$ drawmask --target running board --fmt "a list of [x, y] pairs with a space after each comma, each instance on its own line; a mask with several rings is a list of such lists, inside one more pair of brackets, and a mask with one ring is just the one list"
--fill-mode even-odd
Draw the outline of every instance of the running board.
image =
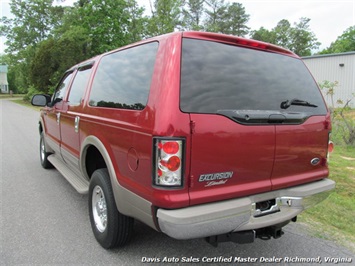
[[49, 156], [48, 155], [48, 159], [51, 163], [67, 180], [80, 194], [87, 194], [89, 189], [89, 181], [85, 180], [84, 178], [80, 176], [75, 174], [67, 165], [57, 158], [56, 158], [54, 154], [53, 154]]

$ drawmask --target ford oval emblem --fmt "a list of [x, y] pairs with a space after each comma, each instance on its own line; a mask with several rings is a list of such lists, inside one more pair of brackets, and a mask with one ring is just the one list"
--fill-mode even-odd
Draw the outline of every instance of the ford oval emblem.
[[314, 165], [318, 165], [320, 161], [320, 159], [318, 158], [314, 158], [311, 160], [311, 164]]

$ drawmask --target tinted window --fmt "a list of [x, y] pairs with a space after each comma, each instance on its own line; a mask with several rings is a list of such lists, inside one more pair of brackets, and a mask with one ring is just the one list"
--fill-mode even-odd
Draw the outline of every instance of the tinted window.
[[90, 66], [79, 69], [75, 77], [70, 90], [69, 99], [68, 97], [69, 104], [73, 105], [80, 104], [91, 73], [91, 67], [93, 66]]
[[68, 87], [73, 73], [71, 71], [70, 73], [66, 73], [57, 87], [57, 88], [53, 96], [53, 100], [52, 98], [53, 103], [56, 103], [62, 101], [64, 97]]
[[94, 79], [90, 99], [90, 105], [94, 106], [118, 108], [142, 110], [147, 103], [151, 80], [153, 72], [158, 43], [154, 42], [124, 50], [104, 56], [101, 61]]
[[290, 106], [287, 111], [306, 112], [314, 114], [325, 114], [326, 110], [323, 99], [315, 82], [301, 60], [287, 56], [251, 49], [244, 48], [220, 43], [190, 39], [183, 39], [181, 85], [181, 97], [180, 106], [182, 111], [201, 113], [215, 113], [219, 110], [227, 109], [234, 110], [272, 110], [285, 111], [280, 108], [281, 102], [297, 98], [311, 103], [319, 107]]

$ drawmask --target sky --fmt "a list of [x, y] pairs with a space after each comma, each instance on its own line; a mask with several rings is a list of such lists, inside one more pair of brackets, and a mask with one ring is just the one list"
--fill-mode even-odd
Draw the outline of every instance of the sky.
[[[355, 25], [355, 0], [267, 0], [224, 0], [227, 2], [236, 2], [240, 3], [245, 7], [246, 13], [251, 16], [247, 24], [253, 31], [263, 27], [270, 30], [275, 27], [280, 20], [287, 19], [291, 24], [299, 22], [300, 17], [306, 17], [311, 19], [310, 24], [310, 30], [314, 32], [321, 45], [319, 50], [326, 48], [340, 36], [348, 27]], [[9, 16], [10, 14], [9, 4], [10, 0], [0, 0], [0, 17]], [[150, 15], [149, 0], [136, 0], [140, 5], [145, 7]], [[0, 47], [0, 53], [3, 53], [5, 46], [4, 47], [5, 38], [1, 36]], [[76, 0], [64, 0], [67, 5]]]

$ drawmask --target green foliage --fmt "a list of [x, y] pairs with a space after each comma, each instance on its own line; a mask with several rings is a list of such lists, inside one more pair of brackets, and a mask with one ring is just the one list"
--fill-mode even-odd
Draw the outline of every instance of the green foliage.
[[186, 30], [194, 30], [198, 31], [203, 29], [202, 20], [204, 12], [204, 4], [205, 0], [189, 0], [186, 2], [186, 6], [187, 7], [183, 8], [183, 29]]
[[0, 35], [3, 35], [7, 37], [8, 52], [17, 52], [29, 46], [34, 46], [47, 38], [55, 27], [59, 26], [61, 18], [63, 14], [63, 8], [56, 6], [52, 6], [52, 0], [12, 0], [10, 3], [11, 12], [14, 16], [14, 18], [9, 19], [5, 17], [1, 19], [2, 25], [0, 28]]
[[245, 24], [249, 21], [250, 16], [246, 14], [245, 8], [239, 3], [232, 3], [232, 4], [228, 6], [227, 14], [227, 18], [224, 23], [224, 26], [223, 33], [228, 34], [239, 36], [246, 36], [248, 33], [250, 28]]
[[318, 42], [316, 37], [315, 35], [310, 29], [309, 24], [310, 20], [311, 19], [302, 17], [299, 22], [294, 24], [294, 26], [291, 31], [291, 35], [292, 45], [290, 46], [290, 50], [291, 50], [295, 53], [301, 56], [310, 56], [311, 54], [312, 49], [316, 49], [320, 46], [320, 42]]
[[227, 15], [226, 15], [228, 7], [228, 5], [224, 3], [224, 0], [207, 0], [206, 2], [207, 6], [206, 13], [206, 17], [204, 29], [207, 31], [212, 32], [223, 32], [223, 25]]
[[335, 146], [334, 152], [330, 154], [329, 169], [330, 167], [330, 178], [336, 182], [336, 188], [326, 200], [316, 206], [309, 209], [300, 215], [300, 221], [306, 221], [308, 226], [315, 230], [324, 237], [334, 240], [346, 246], [355, 251], [355, 229], [354, 225], [355, 221], [355, 199], [354, 195], [355, 187], [355, 169], [354, 165], [355, 159], [355, 147], [351, 146]]
[[320, 52], [320, 54], [326, 54], [339, 53], [346, 52], [355, 51], [355, 26], [352, 26], [345, 30], [341, 36], [339, 36], [335, 42], [331, 43], [330, 47], [327, 48]]
[[[336, 88], [339, 84], [339, 82], [337, 81], [332, 82], [327, 80], [323, 80], [325, 81], [321, 82], [318, 84], [321, 89], [321, 90], [325, 90], [325, 94], [331, 98], [331, 108], [333, 109], [335, 108], [334, 99], [335, 90]], [[342, 102], [337, 102], [340, 103]]]
[[355, 146], [355, 111], [347, 107], [350, 102], [353, 99], [349, 99], [342, 108], [336, 109], [334, 110], [333, 121], [333, 130], [334, 142], [341, 145]]
[[43, 41], [50, 37], [54, 29], [60, 26], [60, 22], [63, 15], [63, 8], [52, 6], [52, 0], [11, 0], [10, 5], [11, 11], [14, 17], [10, 19], [5, 17], [1, 18], [0, 35], [7, 37], [7, 52], [9, 56], [9, 70], [8, 75], [9, 87], [15, 92], [21, 93], [26, 92], [28, 87], [31, 85], [30, 72], [30, 66], [36, 51], [36, 47]]
[[27, 93], [26, 94], [23, 98], [23, 102], [24, 101], [28, 103], [30, 103], [32, 98], [35, 94], [39, 94], [44, 93], [40, 91], [35, 88], [36, 87], [30, 86]]
[[47, 94], [49, 90], [55, 86], [62, 75], [68, 68], [86, 59], [88, 50], [87, 44], [90, 40], [86, 34], [86, 30], [80, 27], [73, 26], [58, 39], [50, 38], [40, 43], [32, 60], [30, 65], [29, 74], [32, 84], [41, 91]]
[[249, 20], [250, 15], [247, 14], [244, 7], [239, 3], [235, 3], [235, 2], [231, 4], [227, 3], [223, 0], [205, 0], [207, 6], [206, 13], [206, 18], [204, 28], [206, 31], [215, 32], [234, 35], [243, 37], [247, 35], [249, 31], [249, 27], [246, 25]]
[[154, 0], [154, 10], [152, 10], [152, 16], [149, 22], [148, 26], [149, 31], [149, 35], [153, 36], [173, 32], [174, 30], [182, 25], [182, 12], [183, 0]]
[[29, 75], [29, 66], [34, 54], [35, 49], [30, 46], [14, 54], [9, 54], [8, 63], [9, 68], [8, 71], [8, 80], [10, 89], [15, 93], [26, 93], [28, 88], [30, 84]]
[[306, 56], [311, 55], [312, 49], [318, 48], [320, 44], [317, 39], [314, 33], [310, 30], [309, 26], [310, 18], [300, 18], [299, 23], [294, 23], [293, 27], [288, 20], [284, 19], [278, 22], [275, 28], [270, 31], [262, 27], [258, 30], [251, 32], [251, 38], [275, 44], [288, 49], [292, 51], [300, 56]]
[[[22, 73], [18, 71], [17, 72], [17, 76], [15, 71], [12, 71], [11, 67], [9, 71], [7, 74], [7, 78], [9, 85], [10, 89], [15, 93], [21, 92], [21, 90], [17, 85], [15, 81], [15, 79], [19, 77], [19, 73]], [[13, 63], [12, 56], [9, 54], [2, 54], [4, 55], [0, 55], [0, 64], [2, 65], [4, 64], [9, 66], [14, 65]]]
[[43, 92], [47, 92], [49, 87], [53, 85], [50, 80], [53, 74], [58, 67], [56, 62], [57, 58], [53, 56], [53, 50], [56, 46], [56, 41], [52, 38], [41, 42], [33, 59], [30, 65], [30, 78], [34, 86]]
[[276, 44], [283, 47], [288, 48], [290, 47], [293, 41], [291, 39], [291, 34], [292, 30], [291, 25], [289, 21], [285, 19], [284, 19], [280, 21], [279, 21], [277, 25], [273, 30], [275, 33], [275, 44]]
[[275, 44], [276, 42], [276, 32], [272, 30], [271, 31], [262, 27], [258, 30], [250, 32], [252, 33], [252, 39], [253, 39], [266, 42]]
[[127, 44], [127, 29], [129, 22], [129, 14], [127, 8], [127, 2], [123, 0], [90, 0], [81, 7], [78, 10], [79, 19], [73, 24], [76, 26], [81, 26], [86, 29], [91, 42], [90, 44], [91, 48], [91, 55], [101, 54], [102, 53]]
[[346, 145], [355, 146], [355, 111], [350, 109], [348, 106], [351, 101], [355, 98], [355, 96], [353, 93], [353, 98], [348, 99], [345, 104], [340, 100], [336, 100], [338, 104], [344, 104], [342, 108], [335, 108], [334, 101], [334, 95], [338, 85], [339, 85], [338, 81], [332, 82], [326, 80], [320, 83], [319, 82], [319, 87], [323, 90], [325, 90], [325, 93], [331, 97], [331, 102], [332, 104], [331, 109], [333, 129], [332, 132], [332, 138], [335, 143], [341, 145], [345, 144]]
[[127, 5], [126, 9], [129, 15], [128, 23], [126, 31], [127, 31], [126, 37], [126, 41], [127, 43], [131, 43], [139, 41], [148, 35], [147, 29], [148, 19], [147, 17], [143, 17], [144, 9], [144, 8], [138, 6], [137, 2], [134, 0], [127, 0]]

